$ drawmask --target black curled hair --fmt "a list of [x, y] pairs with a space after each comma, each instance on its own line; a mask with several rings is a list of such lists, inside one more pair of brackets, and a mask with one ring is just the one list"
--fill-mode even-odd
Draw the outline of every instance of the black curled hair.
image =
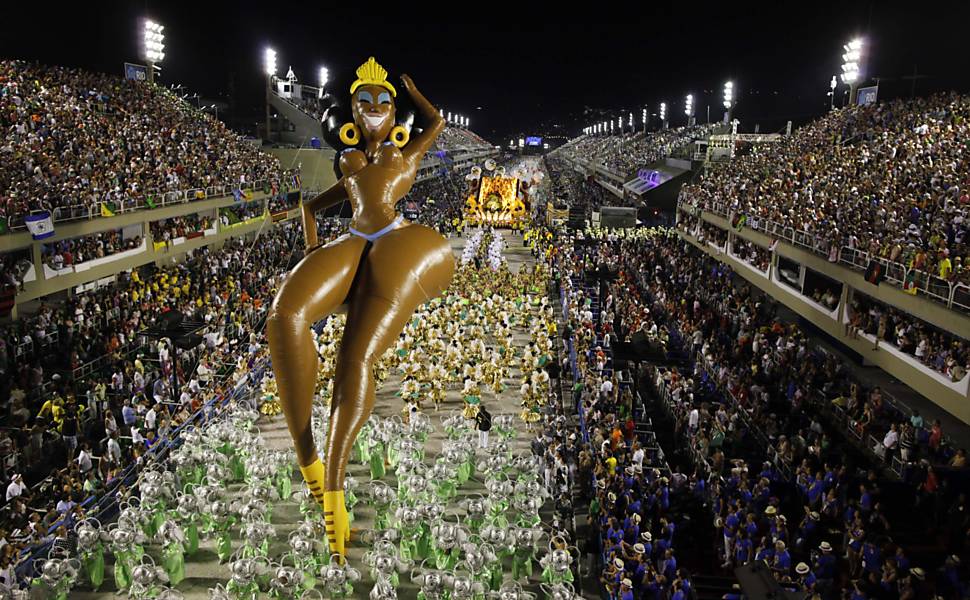
[[[357, 78], [355, 68], [344, 73], [331, 82], [328, 82], [322, 104], [325, 109], [322, 120], [323, 137], [326, 144], [335, 150], [334, 169], [338, 180], [341, 175], [339, 168], [339, 159], [342, 152], [349, 148], [364, 149], [363, 135], [356, 145], [349, 146], [341, 141], [339, 135], [340, 128], [345, 124], [353, 121], [350, 87]], [[393, 99], [395, 107], [395, 124], [403, 126], [412, 136], [421, 132], [427, 125], [416, 109], [399, 76], [391, 69], [381, 63], [388, 70], [388, 80], [394, 87], [397, 94]]]

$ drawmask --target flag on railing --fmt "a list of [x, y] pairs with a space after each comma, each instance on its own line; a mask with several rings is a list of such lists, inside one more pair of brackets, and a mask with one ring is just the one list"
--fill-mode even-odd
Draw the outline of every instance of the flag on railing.
[[0, 235], [5, 235], [8, 231], [8, 217], [4, 216], [0, 216]]
[[773, 239], [768, 248], [770, 252], [774, 252], [776, 249], [779, 241], [776, 237], [775, 239]]
[[157, 205], [156, 204], [154, 200], [152, 195], [147, 195], [145, 199], [145, 205], [150, 209], [155, 209]]
[[905, 292], [911, 295], [917, 295], [916, 271], [911, 269], [907, 274], [904, 282], [902, 288]]
[[112, 202], [109, 201], [101, 203], [101, 217], [112, 217], [116, 215], [117, 206]]
[[744, 214], [737, 214], [732, 220], [732, 226], [738, 231], [742, 230], [747, 221], [747, 216]]
[[206, 194], [204, 190], [196, 190], [195, 194], [195, 198], [198, 199], [204, 199], [206, 198]]
[[36, 239], [44, 239], [54, 235], [54, 227], [50, 211], [39, 211], [25, 217], [25, 223], [33, 238]]
[[253, 191], [252, 189], [245, 189], [243, 190], [242, 191], [242, 196], [244, 200], [248, 201], [252, 200], [254, 196]]
[[235, 203], [236, 202], [240, 202], [242, 197], [242, 191], [239, 189], [234, 189], [232, 193], [233, 193]]
[[299, 174], [294, 174], [292, 178], [292, 183], [293, 187], [295, 187], [299, 188], [301, 185], [301, 180]]

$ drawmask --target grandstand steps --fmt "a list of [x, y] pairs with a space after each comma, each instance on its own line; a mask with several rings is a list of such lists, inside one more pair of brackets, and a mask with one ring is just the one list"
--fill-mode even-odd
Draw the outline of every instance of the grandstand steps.
[[279, 132], [282, 141], [300, 146], [308, 146], [311, 138], [323, 139], [322, 124], [320, 120], [301, 109], [274, 91], [269, 94], [269, 102], [279, 115], [294, 126], [295, 131], [283, 131]]

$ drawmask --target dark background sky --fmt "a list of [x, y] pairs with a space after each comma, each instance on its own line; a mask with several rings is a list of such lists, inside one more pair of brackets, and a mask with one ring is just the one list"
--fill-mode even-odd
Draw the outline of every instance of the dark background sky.
[[970, 2], [792, 2], [708, 7], [697, 2], [676, 10], [662, 11], [641, 2], [637, 8], [608, 9], [619, 23], [549, 22], [542, 17], [494, 7], [489, 11], [507, 18], [490, 23], [377, 21], [382, 14], [400, 13], [409, 19], [430, 11], [360, 2], [357, 14], [333, 14], [332, 3], [259, 2], [140, 2], [100, 2], [62, 8], [57, 3], [18, 3], [18, 9], [5, 6], [0, 33], [0, 55], [120, 74], [125, 61], [138, 62], [138, 22], [145, 14], [166, 25], [166, 55], [160, 81], [181, 84], [207, 98], [221, 98], [232, 106], [226, 117], [234, 127], [252, 129], [263, 113], [262, 50], [270, 44], [278, 51], [279, 75], [291, 64], [300, 80], [315, 84], [320, 64], [335, 70], [352, 70], [371, 54], [389, 69], [392, 79], [407, 71], [434, 105], [470, 116], [473, 128], [496, 144], [523, 133], [576, 135], [588, 123], [633, 111], [637, 120], [645, 103], [655, 113], [660, 100], [667, 101], [672, 126], [682, 123], [684, 95], [694, 93], [698, 121], [721, 118], [721, 87], [729, 77], [740, 91], [736, 113], [746, 131], [760, 123], [763, 131], [780, 129], [789, 118], [799, 124], [828, 108], [828, 81], [840, 71], [842, 44], [858, 34], [868, 38], [865, 74], [880, 77], [880, 97], [909, 96], [914, 69], [927, 77], [916, 80], [917, 94], [943, 89], [970, 90]]

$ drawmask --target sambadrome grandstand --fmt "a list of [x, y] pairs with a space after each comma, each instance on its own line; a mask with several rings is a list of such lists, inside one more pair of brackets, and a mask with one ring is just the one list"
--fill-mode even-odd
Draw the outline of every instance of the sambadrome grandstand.
[[[276, 73], [274, 53], [259, 138], [242, 136], [184, 94], [162, 83], [17, 60], [0, 61], [0, 314], [0, 457], [4, 495], [0, 518], [0, 598], [327, 598], [716, 600], [749, 598], [962, 599], [970, 592], [970, 474], [965, 457], [970, 434], [970, 228], [970, 97], [954, 92], [885, 99], [861, 95], [798, 126], [753, 133], [732, 116], [734, 84], [724, 86], [724, 116], [702, 124], [688, 95], [684, 120], [646, 109], [573, 125], [580, 134], [550, 149], [529, 137], [493, 145], [455, 114], [421, 161], [414, 185], [398, 204], [399, 213], [446, 235], [458, 267], [450, 289], [421, 307], [376, 366], [377, 407], [357, 439], [345, 482], [352, 529], [344, 562], [328, 548], [324, 517], [297, 467], [264, 334], [268, 310], [286, 275], [304, 256], [303, 203], [335, 184], [340, 155], [328, 145], [326, 90]], [[312, 326], [320, 366], [312, 419], [318, 447], [324, 443], [345, 316], [336, 313]], [[321, 242], [345, 235], [352, 209], [346, 202], [315, 215]]]

